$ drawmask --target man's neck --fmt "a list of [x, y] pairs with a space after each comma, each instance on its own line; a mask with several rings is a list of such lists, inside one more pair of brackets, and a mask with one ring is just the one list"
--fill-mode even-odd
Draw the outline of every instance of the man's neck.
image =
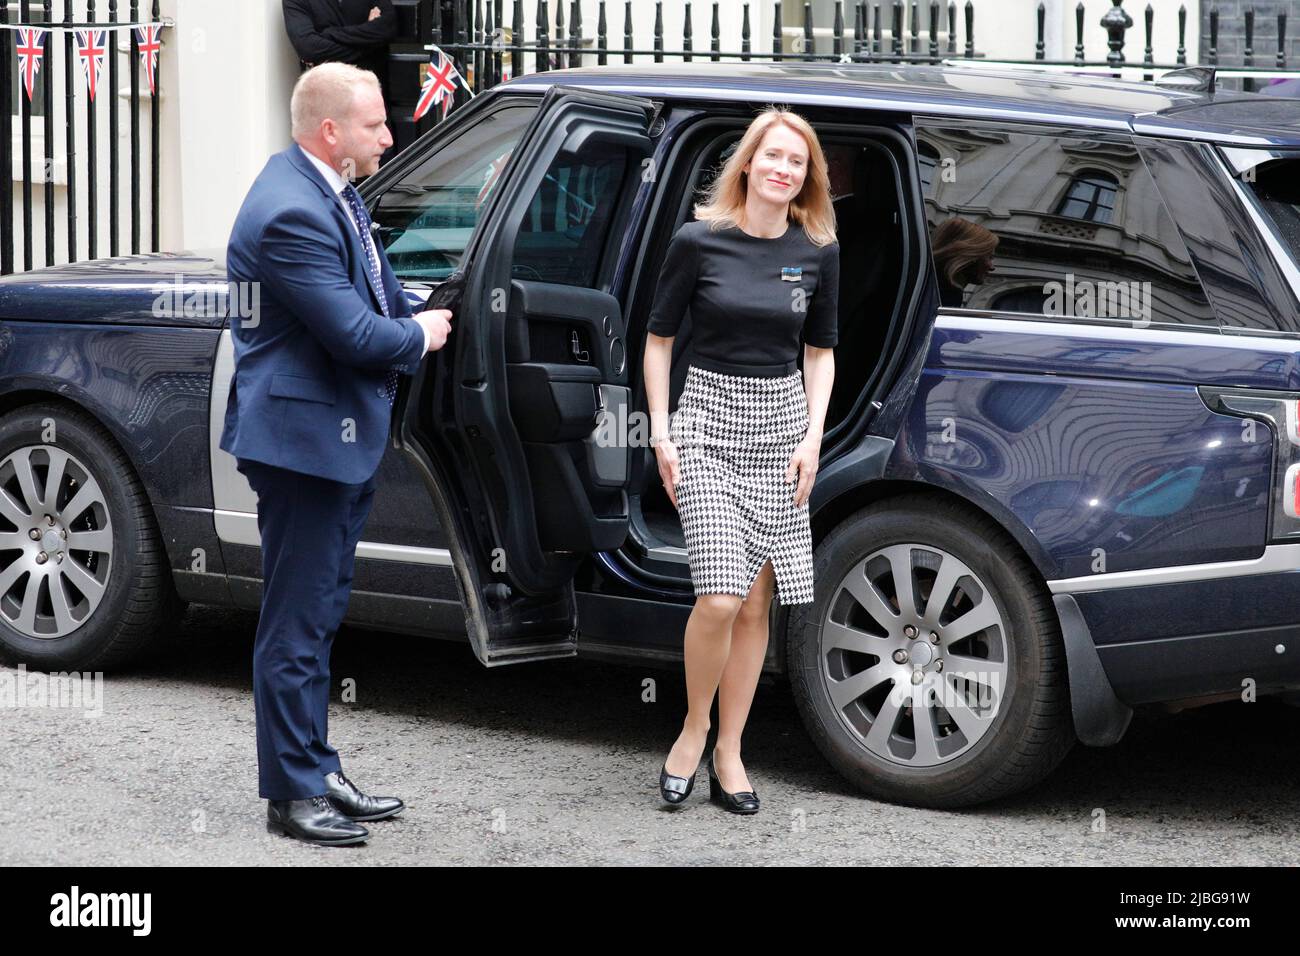
[[332, 169], [342, 177], [342, 172], [324, 151], [318, 145], [310, 143], [298, 142], [299, 147]]

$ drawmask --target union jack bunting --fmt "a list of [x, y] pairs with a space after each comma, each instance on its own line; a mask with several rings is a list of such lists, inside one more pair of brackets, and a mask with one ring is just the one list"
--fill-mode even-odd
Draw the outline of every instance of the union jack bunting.
[[440, 49], [434, 46], [421, 94], [413, 115], [413, 120], [418, 121], [436, 104], [441, 104], [443, 119], [448, 114], [458, 81], [473, 96], [466, 82], [456, 69], [452, 60]]
[[156, 70], [159, 52], [161, 47], [160, 38], [161, 25], [151, 24], [135, 28], [140, 58], [148, 81], [149, 90], [151, 95], [156, 94]]
[[106, 31], [102, 30], [76, 30], [77, 53], [86, 82], [89, 99], [94, 102], [107, 51]]
[[44, 38], [47, 31], [37, 28], [25, 27], [18, 30], [18, 41], [16, 45], [20, 73], [29, 101], [32, 100], [34, 82], [40, 67], [44, 51]]

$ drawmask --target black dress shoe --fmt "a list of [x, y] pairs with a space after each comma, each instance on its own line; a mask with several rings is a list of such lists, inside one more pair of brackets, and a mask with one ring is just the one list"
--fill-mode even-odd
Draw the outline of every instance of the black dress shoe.
[[714, 766], [714, 757], [711, 752], [709, 760], [708, 769], [710, 780], [710, 799], [720, 803], [728, 811], [739, 814], [752, 814], [757, 813], [760, 807], [760, 801], [755, 791], [742, 791], [734, 793], [729, 793], [723, 789]]
[[342, 813], [353, 820], [366, 821], [377, 821], [396, 815], [404, 809], [404, 803], [396, 797], [374, 797], [360, 792], [352, 782], [345, 777], [341, 771], [324, 774], [328, 799]]
[[687, 798], [692, 791], [698, 769], [698, 765], [689, 777], [682, 777], [670, 774], [666, 771], [666, 761], [661, 770], [659, 785], [662, 799], [666, 802], [672, 804], [679, 804]]
[[325, 795], [296, 800], [268, 800], [267, 832], [290, 836], [316, 845], [339, 846], [365, 842], [369, 836], [368, 831], [339, 812]]

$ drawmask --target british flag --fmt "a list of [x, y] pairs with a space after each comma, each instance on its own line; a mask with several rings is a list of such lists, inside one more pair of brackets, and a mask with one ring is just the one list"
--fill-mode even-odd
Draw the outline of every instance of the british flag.
[[106, 39], [106, 31], [102, 30], [76, 30], [77, 54], [85, 77], [90, 101], [95, 100], [99, 80], [101, 76], [107, 50]]
[[436, 104], [442, 104], [442, 117], [446, 116], [454, 96], [457, 81], [469, 88], [456, 69], [452, 60], [438, 48], [434, 46], [422, 91], [413, 115], [413, 120], [418, 121]]
[[160, 39], [161, 25], [151, 24], [135, 28], [139, 54], [148, 82], [150, 94], [155, 96], [156, 90], [156, 70], [161, 44]]
[[485, 180], [476, 197], [475, 206], [479, 208], [487, 197], [496, 183], [514, 148], [512, 148], [491, 161], [488, 168], [485, 172]]
[[38, 28], [24, 27], [18, 30], [18, 42], [16, 50], [19, 62], [19, 69], [29, 101], [32, 101], [34, 81], [39, 70], [44, 52], [44, 39], [46, 31]]

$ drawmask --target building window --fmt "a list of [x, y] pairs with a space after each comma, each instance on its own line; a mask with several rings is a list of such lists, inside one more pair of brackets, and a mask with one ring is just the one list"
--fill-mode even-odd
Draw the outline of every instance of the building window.
[[1075, 176], [1055, 211], [1057, 215], [1091, 222], [1112, 223], [1118, 186], [1117, 180], [1110, 174], [1095, 170], [1089, 170]]

